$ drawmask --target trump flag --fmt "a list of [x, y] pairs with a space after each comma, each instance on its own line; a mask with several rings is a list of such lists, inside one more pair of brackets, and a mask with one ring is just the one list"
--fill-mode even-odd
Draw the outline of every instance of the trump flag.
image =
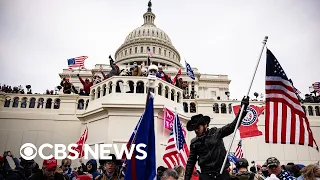
[[[239, 128], [238, 129], [240, 133], [240, 137], [243, 138], [247, 138], [251, 137], [260, 136], [262, 135], [262, 132], [258, 130], [258, 125], [257, 127], [258, 119], [258, 118], [265, 108], [265, 106], [261, 106], [249, 105], [247, 109], [248, 112], [246, 116], [243, 120]], [[240, 105], [236, 105], [232, 107], [233, 109], [233, 113], [236, 115], [238, 113], [241, 108], [241, 106]]]

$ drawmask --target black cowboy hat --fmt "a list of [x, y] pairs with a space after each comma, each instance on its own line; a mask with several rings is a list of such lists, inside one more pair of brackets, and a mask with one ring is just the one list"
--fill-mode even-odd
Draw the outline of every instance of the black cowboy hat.
[[210, 123], [210, 117], [208, 116], [204, 116], [201, 114], [196, 115], [192, 116], [190, 121], [188, 121], [187, 125], [187, 129], [188, 131], [192, 131], [198, 128], [199, 125], [205, 125]]
[[113, 157], [110, 159], [100, 159], [99, 161], [100, 165], [103, 165], [108, 162], [115, 162], [117, 166], [118, 165], [121, 165], [122, 164], [121, 160], [118, 160], [114, 154], [110, 154], [109, 156]]

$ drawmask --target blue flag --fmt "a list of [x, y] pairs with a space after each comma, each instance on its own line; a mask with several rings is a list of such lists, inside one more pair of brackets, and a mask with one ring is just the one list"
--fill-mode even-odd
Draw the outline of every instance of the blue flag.
[[154, 119], [154, 108], [153, 106], [154, 102], [154, 98], [155, 97], [151, 96], [148, 101], [145, 111], [141, 119], [138, 123], [136, 132], [135, 132], [133, 137], [130, 138], [130, 143], [137, 145], [141, 143], [146, 145], [146, 147], [141, 149], [147, 153], [147, 157], [142, 160], [137, 159], [136, 156], [142, 157], [144, 153], [138, 152], [136, 148], [133, 151], [132, 158], [126, 161], [125, 180], [152, 180], [156, 179], [156, 167], [155, 142]]
[[195, 76], [193, 71], [190, 65], [185, 61], [186, 67], [186, 73], [191, 79], [195, 80]]
[[238, 160], [237, 158], [233, 153], [229, 152], [228, 157], [229, 161], [235, 164]]

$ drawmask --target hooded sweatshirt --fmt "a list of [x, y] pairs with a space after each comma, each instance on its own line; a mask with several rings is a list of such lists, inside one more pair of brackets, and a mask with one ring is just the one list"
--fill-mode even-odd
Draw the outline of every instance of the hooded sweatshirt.
[[93, 159], [89, 160], [87, 163], [93, 164], [92, 165], [92, 169], [89, 171], [88, 172], [93, 176], [93, 180], [94, 179], [98, 176], [100, 175], [98, 171], [97, 170], [97, 161]]

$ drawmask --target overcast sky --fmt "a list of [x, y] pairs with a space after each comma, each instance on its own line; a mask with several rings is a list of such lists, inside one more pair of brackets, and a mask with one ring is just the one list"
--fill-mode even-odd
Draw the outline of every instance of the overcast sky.
[[[201, 73], [214, 74], [227, 74], [231, 80], [230, 89], [232, 98], [240, 98], [247, 93], [249, 85], [262, 45], [262, 41], [265, 35], [269, 36], [267, 46], [275, 55], [289, 77], [293, 79], [295, 86], [304, 94], [309, 92], [309, 86], [316, 81], [320, 81], [320, 46], [320, 0], [226, 0], [222, 1], [214, 0], [152, 0], [153, 5], [152, 10], [156, 15], [155, 24], [168, 34], [182, 58], [182, 64], [184, 59], [193, 67], [197, 67]], [[114, 55], [115, 51], [124, 41], [127, 35], [134, 29], [142, 25], [143, 21], [142, 15], [146, 12], [148, 0], [56, 0], [52, 1], [36, 0], [0, 0], [0, 83], [9, 84], [13, 86], [31, 84], [34, 92], [42, 93], [47, 89], [52, 89], [61, 82], [58, 73], [61, 73], [63, 68], [67, 68], [67, 58], [85, 55], [89, 57], [84, 65], [88, 68], [92, 68], [95, 64], [102, 63], [108, 64], [108, 54]], [[265, 84], [265, 52], [264, 52], [250, 95], [254, 92], [264, 93]]]

